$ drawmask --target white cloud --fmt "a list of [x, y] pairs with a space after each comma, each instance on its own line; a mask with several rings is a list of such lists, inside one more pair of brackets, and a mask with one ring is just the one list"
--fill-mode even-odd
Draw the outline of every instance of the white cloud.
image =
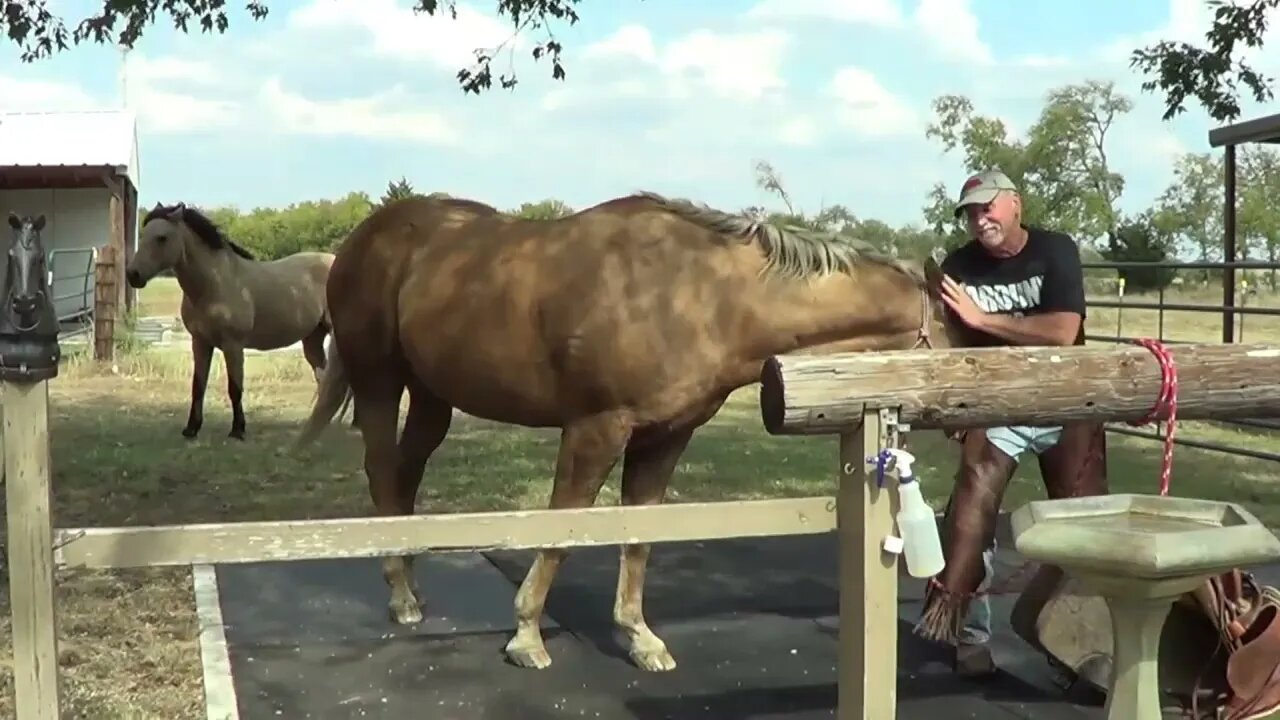
[[660, 92], [671, 97], [686, 98], [706, 90], [719, 97], [755, 101], [785, 89], [781, 68], [792, 38], [782, 31], [772, 30], [720, 33], [705, 29], [697, 30], [675, 39], [659, 49], [648, 28], [630, 23], [612, 34], [584, 47], [582, 57], [637, 63], [657, 71], [662, 80]]
[[10, 112], [65, 111], [90, 109], [97, 105], [93, 98], [79, 86], [56, 81], [0, 75], [0, 111]]
[[525, 46], [521, 38], [513, 38], [514, 28], [495, 17], [476, 10], [464, 3], [457, 4], [457, 18], [452, 18], [443, 3], [434, 15], [416, 13], [409, 7], [391, 0], [312, 0], [312, 2], [294, 10], [286, 18], [287, 29], [308, 31], [325, 30], [349, 34], [354, 30], [363, 31], [364, 36], [341, 51], [348, 53], [361, 47], [368, 38], [373, 55], [390, 59], [406, 61], [425, 61], [455, 71], [474, 62], [476, 49], [496, 49], [505, 42], [504, 50], [520, 51]]
[[822, 20], [885, 27], [897, 27], [903, 24], [903, 18], [896, 0], [762, 0], [748, 11], [747, 17], [756, 20], [782, 20], [803, 19]]
[[626, 58], [639, 60], [646, 63], [656, 63], [658, 58], [652, 35], [646, 27], [636, 24], [628, 24], [622, 26], [612, 34], [585, 47], [582, 54], [584, 58]]
[[398, 140], [431, 145], [448, 145], [456, 143], [459, 137], [457, 130], [441, 113], [414, 106], [401, 86], [365, 97], [318, 101], [284, 90], [278, 78], [270, 78], [260, 87], [259, 98], [264, 108], [276, 122], [272, 126], [294, 134], [324, 136], [344, 136], [390, 140]]
[[784, 144], [794, 146], [809, 146], [815, 144], [819, 136], [819, 131], [816, 124], [812, 118], [801, 116], [790, 119], [784, 122], [778, 132], [778, 137]]
[[871, 72], [859, 67], [850, 66], [839, 69], [831, 80], [829, 91], [840, 103], [838, 115], [842, 122], [860, 135], [874, 137], [897, 135], [920, 136], [920, 118], [907, 102], [888, 91]]
[[979, 23], [970, 6], [969, 0], [920, 0], [913, 15], [913, 20], [921, 33], [944, 58], [955, 61], [988, 65], [993, 62], [992, 49], [979, 38]]
[[[137, 52], [130, 52], [125, 59], [126, 100], [137, 115], [142, 130], [162, 134], [178, 134], [231, 128], [240, 122], [241, 104], [232, 98], [233, 93], [225, 87], [226, 79], [208, 62], [172, 56], [152, 58]], [[199, 86], [200, 94], [192, 94], [175, 88], [193, 84]]]

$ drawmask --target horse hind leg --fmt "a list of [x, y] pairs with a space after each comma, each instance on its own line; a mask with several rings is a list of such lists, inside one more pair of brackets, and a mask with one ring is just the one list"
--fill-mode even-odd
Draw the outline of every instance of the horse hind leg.
[[312, 330], [302, 341], [302, 347], [305, 360], [312, 369], [315, 378], [318, 383], [326, 365], [326, 356], [324, 342], [329, 333], [329, 328], [327, 324], [322, 323]]
[[[410, 515], [414, 513], [416, 498], [426, 464], [431, 456], [448, 434], [452, 417], [452, 407], [419, 384], [410, 384], [410, 403], [399, 443], [399, 464], [396, 475], [396, 514]], [[385, 557], [383, 561], [383, 576], [390, 589], [389, 609], [393, 619], [402, 624], [413, 624], [422, 621], [422, 603], [413, 579], [413, 555]]]
[[[603, 483], [621, 455], [630, 437], [632, 426], [629, 416], [620, 412], [613, 412], [574, 421], [563, 429], [549, 507], [553, 509], [589, 507], [593, 505]], [[517, 593], [515, 600], [516, 632], [504, 649], [508, 657], [515, 665], [542, 670], [552, 664], [541, 634], [540, 622], [547, 594], [558, 570], [567, 554], [565, 548], [546, 548], [539, 551]]]
[[[648, 626], [643, 613], [643, 590], [650, 545], [646, 543], [625, 544], [621, 549], [614, 609], [614, 622], [630, 641], [629, 654], [636, 666], [648, 671], [670, 671], [676, 667], [676, 662], [664, 643]], [[627, 449], [622, 470], [621, 497], [623, 504], [629, 506], [662, 504], [677, 462], [689, 443], [694, 431], [692, 427]]]
[[[398, 516], [406, 514], [398, 481], [401, 465], [401, 454], [396, 435], [399, 411], [399, 400], [404, 388], [403, 383], [388, 373], [380, 382], [352, 384], [352, 392], [363, 421], [359, 427], [365, 448], [364, 466], [374, 510], [378, 516]], [[404, 624], [418, 623], [423, 617], [407, 581], [407, 569], [396, 569], [405, 562], [402, 558], [388, 558], [383, 561], [384, 578], [391, 587], [390, 613], [395, 621]]]

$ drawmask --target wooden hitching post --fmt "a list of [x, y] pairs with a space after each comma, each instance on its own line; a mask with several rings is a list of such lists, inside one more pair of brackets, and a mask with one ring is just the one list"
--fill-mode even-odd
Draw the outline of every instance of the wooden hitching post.
[[[10, 213], [8, 242], [0, 253], [0, 315], [0, 381], [3, 385], [4, 460], [8, 531], [8, 552], [13, 644], [16, 717], [26, 720], [59, 720], [60, 698], [57, 658], [57, 627], [54, 606], [54, 593], [48, 407], [48, 381], [57, 375], [60, 354], [57, 317], [51, 301], [49, 279], [39, 259], [47, 257], [40, 236], [44, 218], [23, 218]], [[25, 285], [11, 282], [14, 277], [27, 279]]]
[[888, 443], [888, 424], [878, 411], [864, 411], [861, 428], [841, 433], [837, 506], [839, 549], [839, 623], [838, 720], [894, 720], [896, 714], [897, 672], [897, 557], [884, 551], [883, 540], [893, 532], [897, 497], [889, 482], [879, 489], [874, 464], [868, 465], [867, 458], [877, 455]]

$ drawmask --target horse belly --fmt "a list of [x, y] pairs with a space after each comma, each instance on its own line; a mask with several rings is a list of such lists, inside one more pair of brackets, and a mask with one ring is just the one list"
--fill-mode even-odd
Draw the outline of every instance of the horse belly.
[[562, 416], [554, 394], [554, 381], [545, 365], [525, 352], [508, 350], [502, 338], [469, 342], [458, 338], [440, 338], [437, 344], [428, 333], [420, 339], [402, 338], [402, 347], [416, 377], [434, 393], [454, 407], [468, 414], [496, 421], [532, 426], [553, 426], [559, 424]]

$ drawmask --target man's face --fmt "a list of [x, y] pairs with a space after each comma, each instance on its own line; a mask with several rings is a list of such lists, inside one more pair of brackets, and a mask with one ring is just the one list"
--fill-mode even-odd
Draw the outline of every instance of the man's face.
[[1020, 200], [1016, 193], [1007, 190], [1001, 192], [988, 204], [973, 204], [965, 206], [964, 210], [969, 236], [982, 244], [988, 251], [998, 254], [1005, 244], [1008, 238], [1017, 227], [1019, 222]]

